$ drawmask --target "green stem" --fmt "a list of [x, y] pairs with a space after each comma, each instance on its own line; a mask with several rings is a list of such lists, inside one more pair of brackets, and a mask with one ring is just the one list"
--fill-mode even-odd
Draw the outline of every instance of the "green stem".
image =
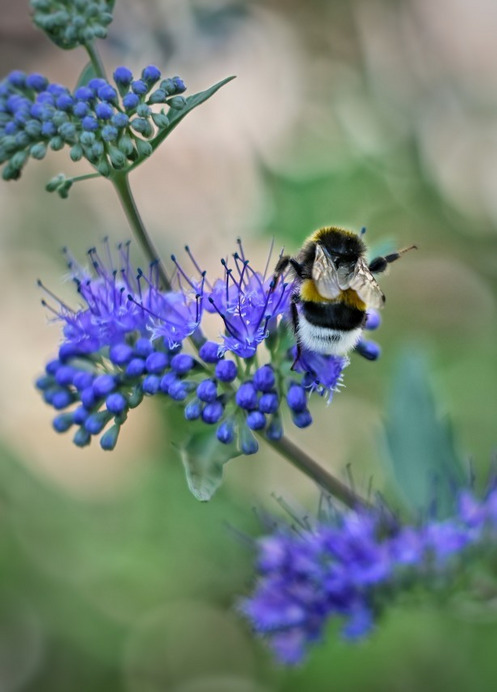
[[267, 443], [287, 460], [307, 476], [314, 481], [324, 490], [351, 508], [368, 507], [369, 503], [355, 493], [350, 487], [339, 480], [322, 467], [301, 449], [287, 438], [284, 436], [279, 440], [270, 440], [264, 438]]
[[135, 235], [139, 242], [145, 255], [150, 263], [158, 262], [158, 269], [161, 282], [164, 289], [170, 292], [171, 288], [171, 284], [169, 279], [162, 264], [159, 260], [159, 256], [146, 230], [137, 208], [129, 184], [127, 174], [122, 173], [120, 174], [115, 174], [111, 181], [116, 191], [127, 218]]
[[74, 182], [78, 182], [90, 179], [98, 178], [102, 178], [101, 177], [100, 173], [95, 173], [91, 174], [87, 174], [79, 176], [73, 177], [72, 180]]
[[92, 42], [87, 42], [89, 43], [85, 43], [85, 47], [89, 56], [92, 65], [95, 72], [96, 76], [107, 79], [104, 65], [101, 59], [100, 55]]

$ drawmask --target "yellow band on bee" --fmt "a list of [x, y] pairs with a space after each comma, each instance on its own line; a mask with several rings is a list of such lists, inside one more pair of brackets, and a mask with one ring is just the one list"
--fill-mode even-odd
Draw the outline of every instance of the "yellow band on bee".
[[325, 298], [319, 293], [313, 280], [311, 279], [305, 279], [302, 283], [300, 289], [300, 296], [303, 301], [322, 303], [336, 303], [340, 302], [350, 307], [365, 311], [366, 309], [366, 304], [362, 301], [354, 290], [349, 288], [341, 292], [339, 296], [335, 299], [329, 299]]
[[365, 303], [361, 299], [358, 295], [355, 290], [349, 288], [342, 292], [340, 297], [340, 301], [344, 303], [349, 307], [355, 308], [360, 310], [365, 311], [367, 307]]

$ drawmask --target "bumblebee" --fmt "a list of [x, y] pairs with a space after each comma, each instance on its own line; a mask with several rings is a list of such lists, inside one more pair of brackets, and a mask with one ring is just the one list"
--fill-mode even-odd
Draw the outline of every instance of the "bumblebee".
[[336, 227], [325, 227], [314, 232], [304, 243], [299, 253], [294, 257], [287, 255], [280, 257], [274, 273], [275, 283], [289, 266], [295, 278], [291, 304], [291, 317], [297, 344], [297, 361], [302, 348], [316, 353], [330, 355], [345, 355], [357, 346], [365, 325], [368, 309], [382, 307], [386, 301], [374, 275], [384, 272], [388, 265], [416, 246], [414, 245], [384, 256], [378, 256], [368, 263], [366, 256], [366, 245], [359, 234]]

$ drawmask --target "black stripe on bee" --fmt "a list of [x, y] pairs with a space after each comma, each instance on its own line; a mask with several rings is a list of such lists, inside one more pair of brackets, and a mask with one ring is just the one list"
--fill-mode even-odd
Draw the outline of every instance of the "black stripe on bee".
[[303, 314], [307, 321], [312, 325], [332, 329], [347, 331], [355, 329], [364, 325], [366, 317], [366, 312], [354, 307], [350, 307], [342, 303], [318, 303], [310, 301], [302, 301], [301, 305]]

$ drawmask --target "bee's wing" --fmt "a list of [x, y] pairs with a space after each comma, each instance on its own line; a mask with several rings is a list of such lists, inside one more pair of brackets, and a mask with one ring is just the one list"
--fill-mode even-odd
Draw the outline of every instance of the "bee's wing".
[[362, 301], [366, 304], [368, 308], [382, 308], [385, 301], [385, 297], [369, 268], [364, 258], [359, 258], [349, 282], [349, 287], [354, 290]]
[[312, 278], [315, 284], [319, 294], [325, 298], [333, 300], [339, 296], [341, 292], [339, 284], [337, 272], [332, 262], [327, 256], [319, 243], [316, 244], [315, 255], [312, 271]]

